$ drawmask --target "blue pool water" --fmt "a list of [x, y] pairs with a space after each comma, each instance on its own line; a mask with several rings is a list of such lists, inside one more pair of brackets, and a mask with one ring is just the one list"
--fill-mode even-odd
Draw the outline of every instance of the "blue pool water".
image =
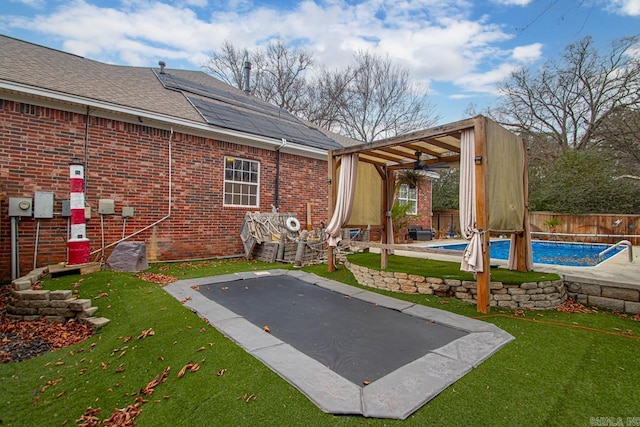
[[[555, 242], [545, 241], [532, 241], [532, 248], [533, 262], [537, 263], [572, 266], [593, 266], [599, 264], [598, 254], [613, 245], [592, 243]], [[490, 254], [492, 259], [508, 260], [510, 245], [510, 240], [498, 240], [490, 242]], [[428, 247], [433, 248], [456, 251], [463, 251], [466, 247], [466, 243], [460, 244], [432, 245]], [[623, 247], [618, 247], [604, 255], [604, 260], [609, 258], [624, 249]]]

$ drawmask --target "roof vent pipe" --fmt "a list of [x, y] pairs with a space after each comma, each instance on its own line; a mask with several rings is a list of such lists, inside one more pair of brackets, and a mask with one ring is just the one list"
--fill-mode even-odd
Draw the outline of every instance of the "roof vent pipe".
[[160, 70], [160, 74], [165, 74], [165, 70], [166, 64], [164, 61], [159, 61]]
[[251, 64], [248, 60], [244, 62], [243, 84], [243, 90], [246, 95], [250, 95], [251, 92], [250, 87], [250, 78]]

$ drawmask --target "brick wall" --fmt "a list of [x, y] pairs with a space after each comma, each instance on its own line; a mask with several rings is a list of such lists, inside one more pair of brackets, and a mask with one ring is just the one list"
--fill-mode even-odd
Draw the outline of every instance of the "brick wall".
[[[270, 211], [274, 200], [276, 152], [267, 150], [175, 132], [172, 139], [173, 159], [172, 216], [133, 239], [146, 242], [150, 259], [169, 260], [223, 256], [244, 253], [239, 234], [246, 208], [223, 207], [223, 171], [225, 155], [260, 161], [260, 207], [250, 211]], [[8, 197], [33, 197], [35, 191], [49, 191], [54, 193], [54, 218], [40, 220], [37, 267], [66, 260], [67, 219], [61, 216], [61, 202], [69, 198], [69, 164], [73, 158], [83, 160], [85, 155], [85, 115], [0, 99], [0, 191], [3, 195], [0, 219], [0, 281], [10, 278], [10, 220], [8, 216]], [[102, 230], [98, 207], [98, 199], [114, 199], [117, 214], [103, 216], [105, 245], [122, 238], [124, 222], [120, 212], [123, 206], [135, 208], [135, 216], [126, 220], [125, 235], [131, 234], [166, 216], [168, 212], [168, 151], [170, 132], [139, 124], [94, 117], [90, 117], [88, 131], [85, 203], [92, 208], [92, 218], [87, 221], [87, 234], [93, 251], [101, 248]], [[312, 222], [317, 223], [327, 218], [326, 161], [282, 153], [280, 161], [280, 211], [296, 213], [302, 225], [306, 226], [307, 202], [312, 205]], [[18, 227], [21, 272], [32, 270], [37, 220], [22, 217]]]
[[427, 178], [418, 188], [418, 204], [417, 202], [418, 213], [421, 217], [415, 221], [412, 221], [412, 224], [422, 226], [423, 229], [427, 230], [432, 228], [432, 181]]

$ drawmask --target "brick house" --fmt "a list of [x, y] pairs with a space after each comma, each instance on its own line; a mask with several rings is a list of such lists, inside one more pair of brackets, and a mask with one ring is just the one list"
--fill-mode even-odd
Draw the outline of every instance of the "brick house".
[[[0, 282], [9, 278], [12, 271], [11, 230], [14, 218], [9, 216], [9, 199], [22, 197], [33, 199], [36, 193], [53, 193], [53, 218], [18, 217], [16, 229], [19, 272], [66, 260], [69, 218], [63, 215], [63, 203], [69, 199], [69, 163], [84, 163], [86, 205], [91, 211], [86, 227], [93, 259], [106, 258], [117, 242], [125, 237], [145, 242], [149, 260], [179, 260], [244, 255], [239, 233], [246, 211], [268, 212], [276, 205], [280, 212], [295, 213], [303, 226], [319, 227], [321, 221], [327, 221], [327, 151], [358, 143], [309, 124], [270, 104], [261, 101], [202, 72], [159, 68], [114, 66], [0, 35], [0, 275]], [[420, 211], [430, 206], [430, 190], [420, 191]], [[113, 208], [112, 213], [101, 215], [101, 200]]]

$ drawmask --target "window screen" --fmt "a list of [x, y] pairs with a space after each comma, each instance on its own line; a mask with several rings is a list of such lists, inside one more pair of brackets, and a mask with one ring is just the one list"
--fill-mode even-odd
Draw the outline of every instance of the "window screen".
[[224, 184], [224, 205], [231, 206], [257, 207], [259, 203], [259, 162], [231, 157], [225, 157]]
[[398, 202], [402, 204], [407, 204], [410, 206], [407, 212], [408, 214], [417, 215], [417, 187], [411, 187], [406, 184], [401, 184], [398, 190]]

